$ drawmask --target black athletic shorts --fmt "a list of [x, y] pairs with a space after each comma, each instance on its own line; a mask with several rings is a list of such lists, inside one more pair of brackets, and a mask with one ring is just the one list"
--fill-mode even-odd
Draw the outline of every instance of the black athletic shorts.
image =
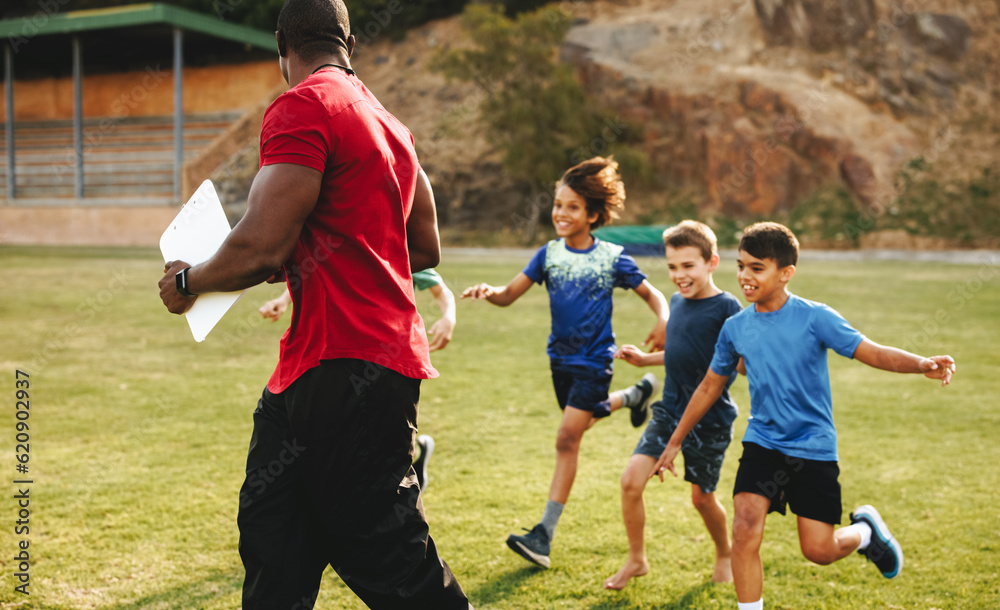
[[754, 443], [743, 442], [744, 449], [736, 477], [733, 495], [746, 492], [766, 497], [771, 500], [769, 511], [786, 514], [786, 503], [795, 515], [831, 524], [840, 524], [842, 515], [841, 490], [838, 480], [839, 468], [837, 461], [819, 461], [788, 456], [779, 451], [765, 448]]

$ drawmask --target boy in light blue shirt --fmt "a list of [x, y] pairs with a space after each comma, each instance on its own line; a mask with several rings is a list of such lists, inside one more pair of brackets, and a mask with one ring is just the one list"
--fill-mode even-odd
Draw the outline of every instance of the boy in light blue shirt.
[[745, 298], [752, 304], [726, 321], [719, 335], [710, 369], [690, 400], [682, 418], [650, 476], [674, 470], [673, 461], [686, 435], [715, 401], [742, 357], [749, 383], [751, 410], [734, 491], [734, 509], [732, 565], [739, 610], [762, 610], [763, 571], [759, 552], [766, 517], [769, 512], [785, 513], [786, 503], [797, 516], [800, 546], [806, 559], [825, 566], [857, 551], [875, 563], [885, 578], [897, 577], [903, 565], [902, 550], [873, 506], [859, 506], [851, 516], [852, 525], [837, 529], [842, 512], [836, 437], [827, 363], [827, 348], [876, 368], [903, 373], [919, 373], [948, 385], [956, 368], [951, 356], [922, 357], [896, 348], [879, 345], [864, 337], [834, 310], [825, 305], [800, 298], [788, 292], [787, 285], [795, 273], [799, 242], [788, 228], [768, 221], [746, 227], [738, 251], [738, 280]]

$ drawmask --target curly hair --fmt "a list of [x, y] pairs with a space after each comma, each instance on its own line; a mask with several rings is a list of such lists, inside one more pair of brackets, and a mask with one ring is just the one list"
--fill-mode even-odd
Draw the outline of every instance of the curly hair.
[[594, 157], [578, 164], [567, 170], [556, 183], [556, 189], [566, 185], [586, 201], [587, 214], [598, 214], [597, 220], [590, 227], [596, 228], [604, 225], [619, 217], [619, 212], [624, 211], [625, 191], [623, 182], [618, 170], [618, 163], [611, 157]]
[[783, 225], [773, 222], [758, 222], [745, 228], [738, 248], [759, 259], [773, 259], [781, 269], [796, 264], [799, 251], [799, 243], [793, 232]]

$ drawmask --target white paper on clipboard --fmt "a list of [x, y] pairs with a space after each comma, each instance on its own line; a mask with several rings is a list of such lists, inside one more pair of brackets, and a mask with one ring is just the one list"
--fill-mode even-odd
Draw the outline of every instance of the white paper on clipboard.
[[[193, 266], [210, 258], [219, 248], [231, 230], [213, 183], [206, 179], [195, 192], [160, 238], [160, 249], [165, 261], [181, 260]], [[185, 315], [195, 340], [200, 343], [242, 295], [245, 291], [200, 294], [190, 309]]]

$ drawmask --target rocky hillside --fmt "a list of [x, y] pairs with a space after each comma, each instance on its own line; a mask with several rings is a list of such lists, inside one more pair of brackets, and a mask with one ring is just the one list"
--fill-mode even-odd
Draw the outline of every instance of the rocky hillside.
[[[588, 90], [617, 113], [618, 119], [584, 145], [597, 154], [626, 128], [640, 141], [663, 188], [632, 189], [626, 221], [671, 204], [663, 193], [686, 189], [702, 212], [743, 218], [786, 212], [821, 187], [844, 186], [859, 209], [884, 209], [897, 195], [896, 174], [912, 158], [922, 155], [940, 176], [958, 177], [975, 175], [996, 161], [1000, 134], [1000, 79], [1000, 5], [994, 0], [647, 0], [596, 1], [564, 0], [561, 5], [575, 14], [577, 20], [560, 52], [563, 59], [573, 63]], [[479, 103], [490, 94], [491, 83], [449, 83], [427, 67], [436, 49], [461, 41], [463, 34], [456, 18], [426, 25], [397, 42], [378, 38], [355, 53], [355, 65], [366, 84], [415, 134], [423, 163], [434, 183], [444, 227], [511, 231], [536, 203], [526, 199], [526, 188], [507, 179], [475, 124]]]

